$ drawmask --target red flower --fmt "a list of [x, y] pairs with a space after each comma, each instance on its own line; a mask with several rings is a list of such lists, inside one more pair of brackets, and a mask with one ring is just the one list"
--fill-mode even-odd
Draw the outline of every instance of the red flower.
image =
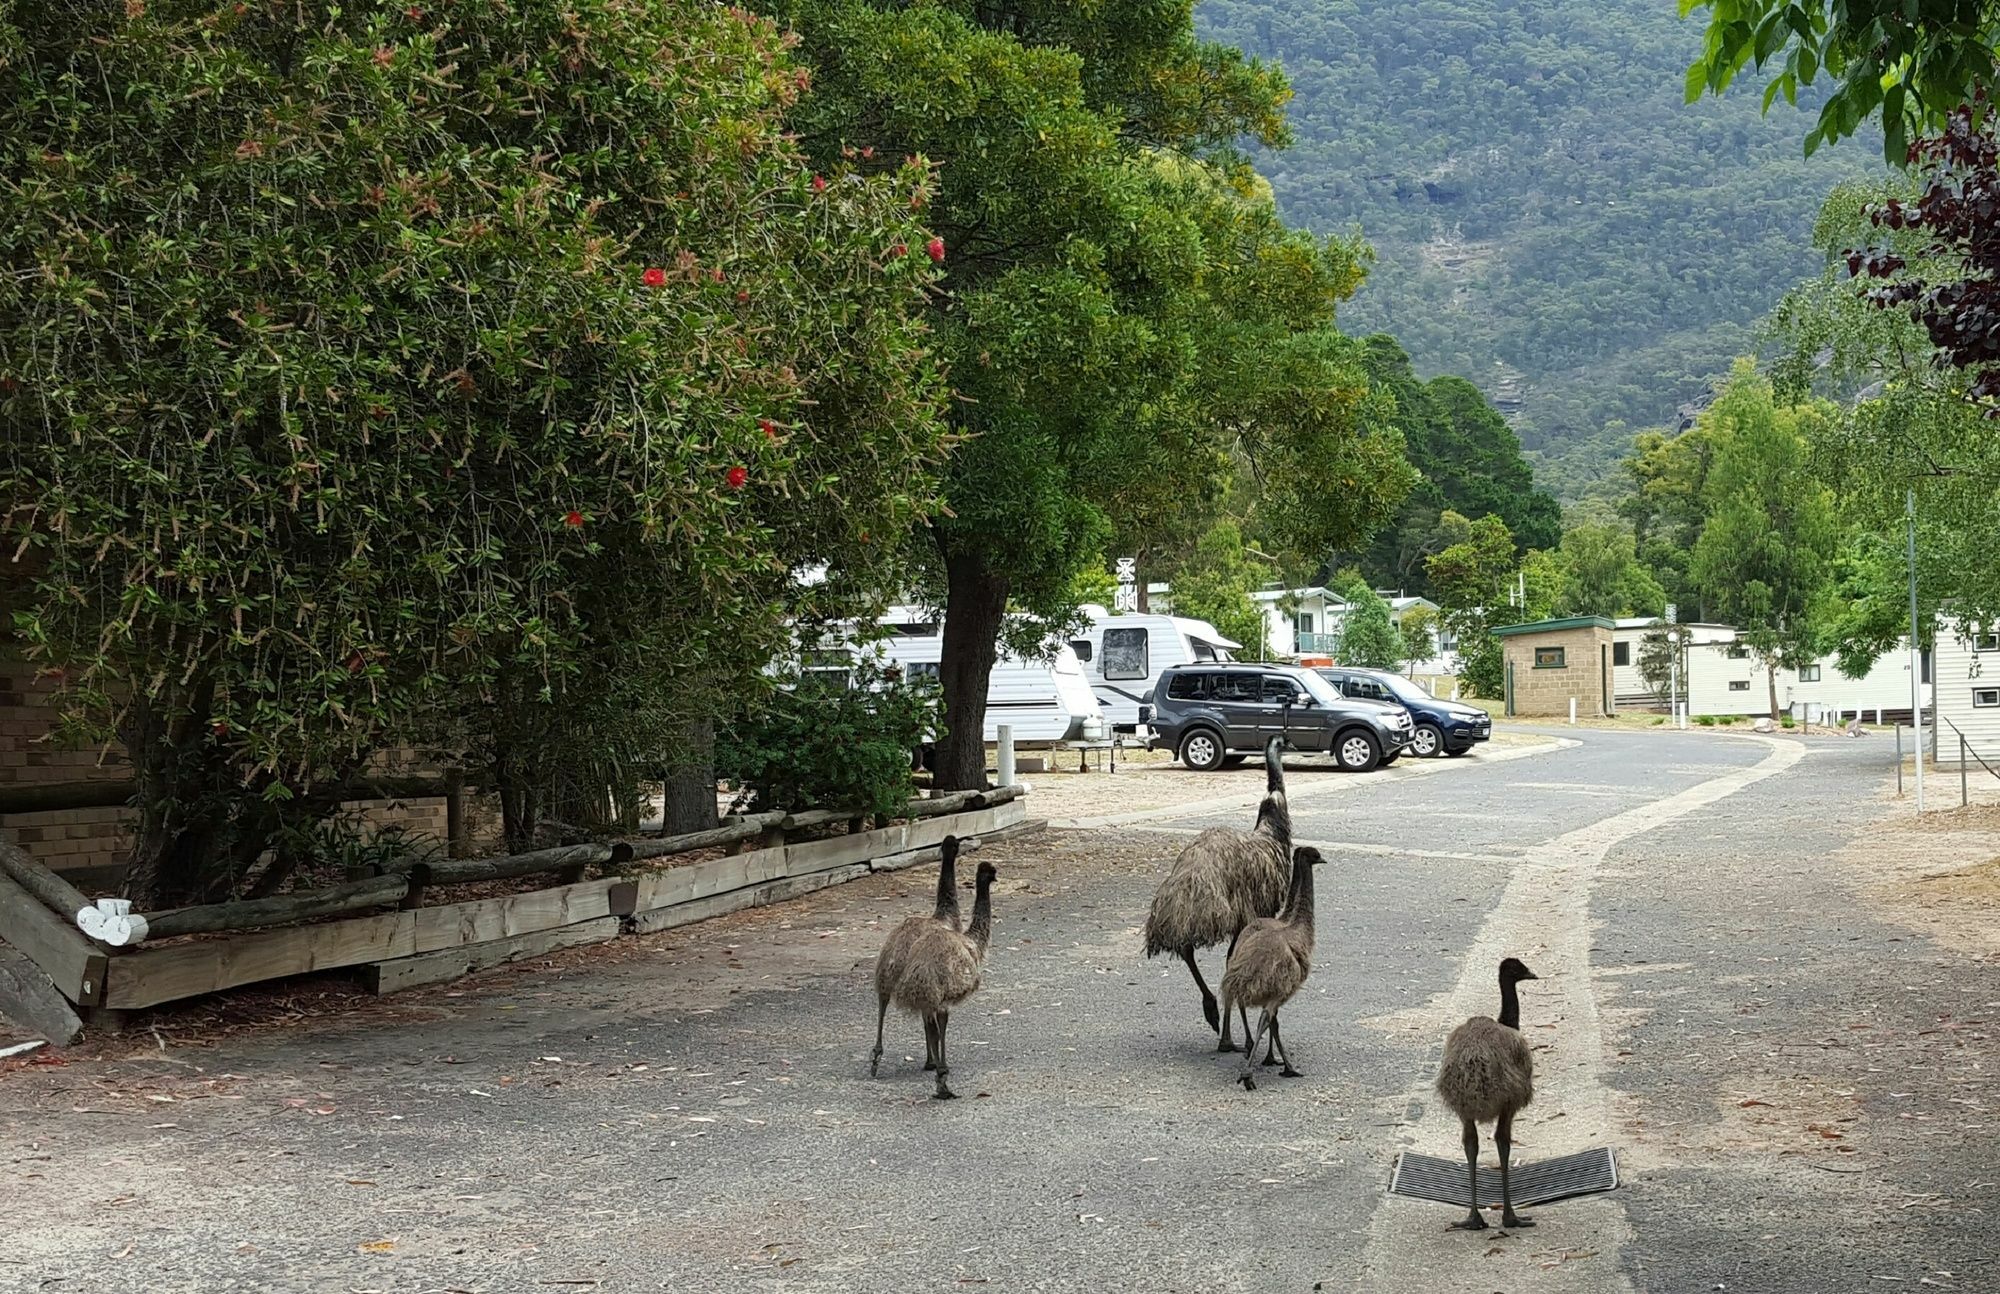
[[816, 193], [823, 192], [827, 186], [826, 180], [823, 176], [815, 174], [812, 179], [812, 188]]
[[774, 423], [768, 419], [758, 419], [758, 425], [767, 438], [774, 441], [777, 437], [777, 431]]
[[581, 528], [584, 524], [584, 516], [580, 511], [572, 509], [565, 514], [564, 521], [569, 528]]
[[388, 67], [393, 63], [395, 56], [393, 48], [385, 46], [379, 48], [374, 52], [373, 59], [376, 65], [384, 68]]
[[736, 300], [740, 303], [747, 303], [750, 298], [750, 294], [745, 290], [739, 290], [736, 295]]
[[357, 674], [363, 669], [365, 664], [364, 659], [360, 653], [356, 652], [351, 655], [347, 662], [348, 671], [352, 674]]
[[711, 276], [714, 281], [719, 283], [725, 280], [724, 270], [719, 266], [711, 269]]
[[941, 263], [945, 257], [945, 244], [941, 237], [933, 237], [928, 241], [926, 248], [928, 255], [934, 262]]
[[226, 738], [230, 735], [231, 731], [230, 725], [225, 721], [218, 721], [213, 725], [212, 730], [213, 735], [218, 738]]
[[865, 159], [870, 159], [874, 156], [875, 150], [873, 146], [866, 146], [861, 151], [861, 156]]
[[664, 286], [666, 279], [665, 271], [658, 267], [648, 267], [642, 274], [642, 282], [646, 287], [655, 288]]
[[423, 11], [415, 5], [410, 5], [405, 11], [407, 17], [412, 21], [421, 21], [423, 15]]
[[743, 466], [737, 465], [728, 469], [725, 478], [728, 487], [733, 490], [741, 490], [747, 483], [749, 474]]

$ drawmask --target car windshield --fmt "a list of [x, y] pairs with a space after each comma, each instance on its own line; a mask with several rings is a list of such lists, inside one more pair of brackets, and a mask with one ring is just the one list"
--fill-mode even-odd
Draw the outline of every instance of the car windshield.
[[1430, 694], [1413, 682], [1399, 675], [1382, 673], [1368, 675], [1398, 699], [1405, 702], [1425, 702], [1433, 700]]
[[1290, 676], [1321, 706], [1332, 706], [1340, 700], [1340, 693], [1327, 679], [1310, 670], [1304, 670]]

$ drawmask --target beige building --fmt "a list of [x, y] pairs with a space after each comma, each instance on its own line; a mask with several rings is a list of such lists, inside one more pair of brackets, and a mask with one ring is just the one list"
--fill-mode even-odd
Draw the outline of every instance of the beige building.
[[1505, 626], [1492, 631], [1502, 642], [1505, 664], [1505, 713], [1516, 716], [1569, 716], [1572, 701], [1578, 716], [1603, 716], [1615, 713], [1613, 650], [1614, 622], [1606, 617], [1582, 616]]

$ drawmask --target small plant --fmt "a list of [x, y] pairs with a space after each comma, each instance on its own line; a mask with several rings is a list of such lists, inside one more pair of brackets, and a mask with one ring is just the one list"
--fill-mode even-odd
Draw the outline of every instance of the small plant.
[[1651, 726], [1663, 726], [1666, 722], [1665, 716], [1656, 716], [1651, 721]]
[[1696, 716], [1695, 721], [1698, 725], [1706, 727], [1711, 727], [1715, 726], [1717, 721], [1715, 716], [1709, 715]]
[[1781, 726], [1786, 729], [1791, 729], [1795, 727], [1795, 721], [1792, 715], [1788, 714], [1783, 714], [1780, 719]]
[[795, 811], [810, 808], [841, 808], [886, 816], [902, 807], [914, 793], [912, 753], [934, 730], [939, 706], [936, 685], [925, 679], [905, 681], [890, 677], [878, 666], [862, 661], [848, 679], [810, 674], [788, 681], [717, 735], [716, 772], [753, 790], [758, 809]]

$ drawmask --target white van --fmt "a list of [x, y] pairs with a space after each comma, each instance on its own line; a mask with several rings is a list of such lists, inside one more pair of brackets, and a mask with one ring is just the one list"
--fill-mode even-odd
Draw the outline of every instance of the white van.
[[1114, 731], [1130, 733], [1139, 728], [1139, 708], [1166, 669], [1176, 665], [1232, 660], [1242, 645], [1226, 638], [1207, 621], [1159, 614], [1112, 614], [1101, 606], [1089, 605], [1082, 609], [1091, 622], [1087, 631], [1069, 643], [1088, 678], [1089, 686]]
[[[1062, 643], [1048, 660], [1028, 660], [1001, 652], [990, 675], [984, 726], [984, 741], [996, 742], [1000, 724], [1010, 725], [1017, 746], [1043, 746], [1104, 735], [1105, 717], [1074, 650]], [[919, 608], [897, 606], [878, 621], [889, 633], [878, 641], [860, 646], [857, 651], [901, 666], [907, 678], [937, 677], [942, 653], [941, 621], [926, 619]]]

